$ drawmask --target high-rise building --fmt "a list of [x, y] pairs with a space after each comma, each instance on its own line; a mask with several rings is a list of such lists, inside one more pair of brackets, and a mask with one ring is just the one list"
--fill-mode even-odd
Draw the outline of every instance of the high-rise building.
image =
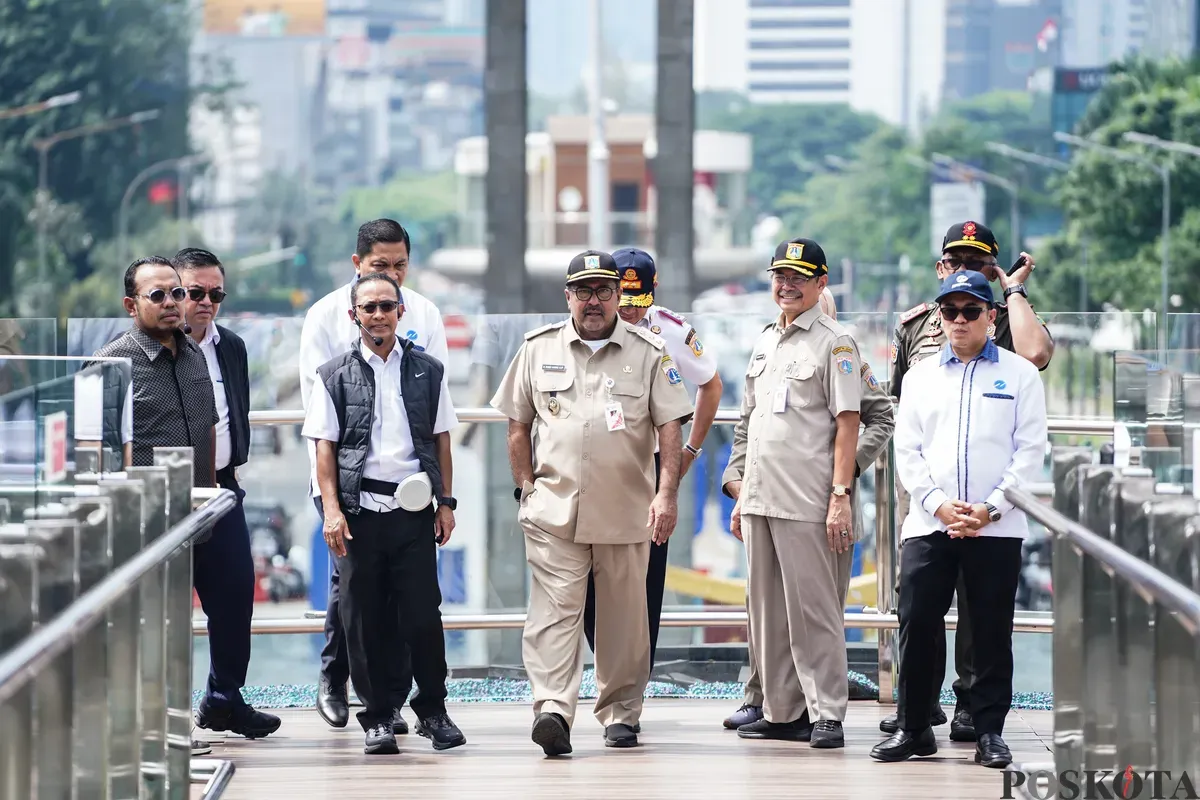
[[748, 0], [746, 23], [746, 72], [747, 90], [751, 101], [757, 103], [849, 103], [851, 90], [851, 0]]
[[1061, 39], [1058, 34], [1062, 18], [1064, 0], [946, 0], [945, 73], [944, 96], [947, 100], [965, 99], [996, 90], [1026, 91], [1035, 73], [1060, 64]]
[[1154, 0], [1063, 0], [1062, 21], [1062, 63], [1072, 68], [1084, 68], [1101, 67], [1142, 51], [1149, 26], [1147, 8]]
[[1198, 27], [1200, 23], [1200, 0], [1145, 0], [1146, 33], [1142, 49], [1143, 54], [1152, 58], [1189, 58], [1196, 53], [1198, 42]]

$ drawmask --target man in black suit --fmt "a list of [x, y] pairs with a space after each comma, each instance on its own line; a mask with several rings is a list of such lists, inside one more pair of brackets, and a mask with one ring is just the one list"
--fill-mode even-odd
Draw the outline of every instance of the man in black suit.
[[224, 297], [224, 269], [217, 257], [208, 251], [190, 248], [179, 251], [173, 259], [188, 297], [183, 302], [185, 329], [204, 355], [212, 385], [217, 413], [214, 456], [217, 485], [235, 492], [239, 505], [215, 524], [211, 538], [194, 549], [194, 585], [209, 622], [210, 668], [205, 694], [196, 717], [197, 727], [240, 734], [248, 738], [260, 738], [278, 730], [280, 719], [252, 708], [241, 696], [250, 657], [255, 575], [246, 520], [241, 502], [245, 495], [238, 483], [235, 469], [247, 462], [250, 441], [248, 360], [245, 344], [236, 334], [214, 322]]

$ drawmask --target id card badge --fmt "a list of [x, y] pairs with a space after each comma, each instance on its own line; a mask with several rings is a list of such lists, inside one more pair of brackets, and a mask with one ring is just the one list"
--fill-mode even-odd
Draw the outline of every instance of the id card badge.
[[609, 432], [624, 430], [625, 424], [621, 403], [613, 402], [606, 405], [606, 420], [607, 428]]
[[773, 400], [772, 409], [773, 413], [785, 413], [787, 409], [788, 395], [788, 387], [786, 383], [782, 383], [775, 391], [773, 395]]

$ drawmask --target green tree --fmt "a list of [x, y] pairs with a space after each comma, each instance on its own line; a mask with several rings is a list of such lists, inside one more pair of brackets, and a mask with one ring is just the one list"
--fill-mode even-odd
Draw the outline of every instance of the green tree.
[[[6, 107], [35, 103], [73, 90], [83, 93], [79, 103], [15, 119], [0, 120], [0, 308], [12, 313], [19, 287], [14, 282], [18, 261], [31, 262], [36, 256], [31, 214], [38, 173], [34, 141], [58, 132], [150, 109], [159, 111], [158, 118], [139, 128], [126, 128], [62, 142], [50, 150], [47, 173], [50, 195], [57, 204], [67, 203], [80, 211], [71, 239], [93, 243], [113, 236], [115, 211], [126, 186], [137, 171], [153, 161], [188, 154], [187, 111], [194, 94], [188, 79], [188, 49], [192, 37], [189, 0], [19, 0], [0, 4], [0, 98]], [[67, 282], [85, 276], [90, 269], [91, 244], [76, 251], [60, 246], [51, 247], [52, 264], [37, 273], [39, 280]], [[44, 314], [49, 308], [29, 309]]]

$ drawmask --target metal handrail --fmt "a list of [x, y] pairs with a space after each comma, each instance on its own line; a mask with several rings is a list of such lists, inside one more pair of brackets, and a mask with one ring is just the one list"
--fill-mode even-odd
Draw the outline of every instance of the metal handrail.
[[233, 491], [221, 490], [209, 500], [106, 577], [55, 618], [40, 627], [0, 659], [0, 702], [5, 701], [62, 653], [88, 629], [102, 621], [106, 612], [127, 595], [138, 590], [139, 580], [166, 562], [177, 550], [190, 544], [237, 504]]
[[1194, 636], [1200, 636], [1200, 595], [1162, 572], [1155, 567], [1065, 516], [1024, 490], [1010, 487], [1005, 492], [1006, 498], [1048, 530], [1052, 535], [1064, 537], [1080, 552], [1096, 560], [1108, 575], [1125, 580], [1146, 602], [1157, 602], [1175, 614], [1181, 624]]

